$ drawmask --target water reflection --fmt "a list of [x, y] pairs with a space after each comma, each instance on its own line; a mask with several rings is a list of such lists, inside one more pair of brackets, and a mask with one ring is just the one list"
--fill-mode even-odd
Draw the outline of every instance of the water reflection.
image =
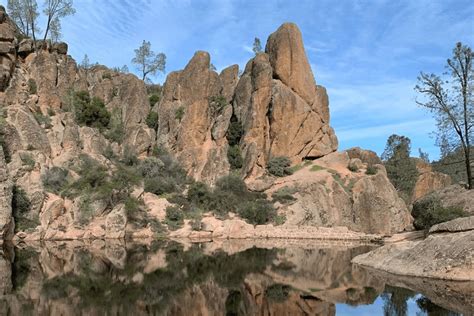
[[472, 293], [473, 285], [468, 283], [459, 284], [443, 282], [405, 280], [379, 274], [351, 264], [351, 259], [355, 256], [370, 250], [371, 246], [308, 243], [307, 241], [281, 244], [269, 241], [245, 241], [193, 244], [170, 241], [143, 243], [122, 243], [110, 241], [96, 241], [87, 244], [80, 242], [50, 242], [13, 247], [4, 245], [0, 253], [0, 315], [239, 315], [333, 315], [343, 313], [345, 307], [350, 307], [351, 315], [361, 313], [360, 306], [371, 305], [385, 315], [409, 315], [408, 301], [415, 300], [417, 313], [431, 315], [457, 315], [453, 310], [467, 314], [472, 310], [472, 300], [467, 293]]

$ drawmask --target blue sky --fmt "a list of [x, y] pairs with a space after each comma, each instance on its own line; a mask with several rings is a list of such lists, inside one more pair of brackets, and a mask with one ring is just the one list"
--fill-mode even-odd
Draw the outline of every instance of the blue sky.
[[[416, 156], [419, 147], [428, 152], [431, 158], [438, 158], [439, 152], [430, 133], [435, 130], [435, 124], [428, 113], [416, 106], [414, 88], [419, 71], [440, 73], [456, 42], [460, 41], [474, 48], [474, 1], [468, 0], [392, 0], [352, 1], [300, 0], [296, 1], [262, 0], [193, 0], [75, 0], [76, 15], [63, 20], [63, 40], [69, 43], [71, 55], [80, 61], [86, 53], [92, 61], [111, 66], [121, 66], [127, 64], [132, 71], [133, 50], [145, 39], [151, 41], [153, 50], [167, 54], [167, 71], [182, 69], [197, 49], [210, 52], [213, 64], [220, 70], [231, 64], [239, 64], [242, 68], [252, 56], [251, 48], [254, 37], [259, 37], [265, 44], [267, 36], [285, 21], [294, 22], [300, 27], [317, 83], [326, 87], [330, 98], [331, 121], [340, 141], [340, 149], [359, 146], [382, 153], [388, 136], [395, 132], [412, 138], [412, 154]], [[152, 78], [156, 82], [164, 82], [165, 75]], [[7, 0], [0, 0], [3, 5]]]

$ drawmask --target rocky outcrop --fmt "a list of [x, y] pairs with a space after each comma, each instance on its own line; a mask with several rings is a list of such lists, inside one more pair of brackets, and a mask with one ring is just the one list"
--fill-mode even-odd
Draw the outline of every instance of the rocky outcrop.
[[474, 231], [471, 218], [462, 218], [449, 222], [437, 225], [430, 230], [430, 235], [425, 239], [421, 241], [410, 241], [391, 244], [384, 246], [366, 254], [354, 258], [354, 263], [370, 267], [395, 274], [451, 280], [468, 281], [474, 281], [474, 275], [472, 249], [474, 249]]
[[416, 165], [419, 175], [412, 193], [412, 201], [414, 202], [434, 191], [440, 190], [452, 184], [452, 180], [450, 176], [442, 173], [433, 171], [431, 165], [425, 162], [418, 158]]
[[0, 144], [0, 244], [4, 240], [12, 239], [11, 238], [13, 234], [14, 224], [12, 216], [12, 185], [11, 181], [8, 176], [7, 168], [3, 150], [2, 146]]
[[301, 33], [294, 24], [286, 23], [270, 36], [268, 40], [265, 53], [261, 53], [248, 62], [244, 72], [237, 86], [234, 101], [234, 114], [242, 124], [244, 133], [240, 144], [245, 161], [243, 171], [246, 177], [257, 177], [263, 175], [266, 165], [271, 157], [288, 156], [294, 164], [306, 157], [314, 158], [323, 156], [337, 149], [337, 140], [333, 131], [329, 124], [328, 97], [324, 88], [315, 84], [314, 78], [304, 50]]
[[[375, 165], [377, 173], [373, 175], [367, 174], [368, 163], [362, 163], [358, 158], [350, 159], [347, 152], [329, 154], [324, 157], [305, 164], [302, 168], [290, 176], [276, 180], [272, 186], [265, 192], [270, 196], [274, 196], [281, 190], [293, 192], [294, 200], [279, 205], [279, 212], [287, 218], [285, 225], [303, 225], [328, 227], [345, 226], [352, 230], [374, 234], [389, 235], [411, 229], [412, 218], [406, 206], [387, 177], [385, 169], [382, 165]], [[358, 159], [361, 168], [356, 171], [349, 170], [348, 166], [353, 159]]]
[[16, 40], [15, 36], [17, 32], [17, 28], [14, 24], [8, 17], [3, 6], [0, 6], [0, 92], [3, 92], [8, 86], [15, 66], [16, 60], [16, 52], [15, 48], [16, 44]]
[[190, 61], [184, 70], [170, 73], [165, 82], [162, 99], [157, 108], [159, 119], [158, 144], [165, 147], [173, 153], [192, 177], [211, 183], [221, 176], [227, 174], [229, 170], [229, 164], [227, 160], [227, 146], [226, 133], [232, 114], [232, 108], [230, 104], [238, 77], [238, 66], [233, 66], [225, 70], [219, 75], [214, 71], [210, 69], [210, 55], [205, 52], [197, 52]]
[[474, 215], [474, 191], [465, 188], [458, 184], [454, 184], [433, 192], [427, 195], [426, 198], [434, 197], [440, 200], [443, 207], [448, 208], [453, 208], [453, 207], [462, 209], [466, 214], [470, 215]]

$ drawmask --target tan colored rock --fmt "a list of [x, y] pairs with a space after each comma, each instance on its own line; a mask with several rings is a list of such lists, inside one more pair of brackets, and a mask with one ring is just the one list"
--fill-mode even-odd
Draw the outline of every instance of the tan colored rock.
[[59, 216], [63, 214], [65, 210], [64, 201], [62, 198], [51, 193], [48, 193], [45, 199], [46, 200], [40, 213], [40, 218], [41, 226], [45, 229], [47, 229], [51, 222], [55, 221]]
[[107, 215], [105, 223], [106, 227], [106, 238], [111, 239], [123, 239], [125, 236], [125, 228], [127, 224], [127, 217], [125, 207], [123, 204], [119, 204]]
[[301, 33], [296, 25], [292, 23], [285, 23], [279, 27], [277, 31], [269, 36], [265, 50], [270, 58], [270, 62], [274, 71], [274, 77], [278, 79], [296, 93], [309, 104], [313, 104], [315, 93], [316, 85], [310, 65], [305, 52]]
[[286, 23], [269, 37], [265, 53], [261, 53], [248, 62], [244, 72], [237, 85], [234, 100], [234, 113], [243, 126], [244, 135], [241, 141], [241, 148], [244, 159], [243, 176], [254, 178], [264, 175], [267, 163], [271, 157], [286, 156], [294, 163], [298, 163], [305, 157], [318, 158], [337, 150], [337, 139], [333, 130], [329, 125], [328, 97], [324, 88], [316, 86], [313, 75], [305, 54], [300, 32], [294, 24]]
[[166, 208], [171, 205], [165, 198], [161, 198], [156, 195], [155, 194], [146, 192], [143, 196], [143, 201], [148, 211], [148, 214], [156, 218], [161, 221], [165, 220], [166, 214]]
[[408, 276], [434, 278], [447, 280], [470, 281], [474, 281], [474, 276], [472, 250], [474, 247], [474, 229], [470, 231], [440, 234], [432, 234], [422, 241], [413, 241], [391, 244], [384, 246], [366, 254], [361, 255], [353, 259], [353, 262], [361, 265], [368, 266], [391, 273]]
[[386, 176], [380, 173], [373, 176], [365, 177], [358, 181], [354, 184], [352, 198], [354, 202], [353, 207], [353, 214], [356, 224], [360, 225], [362, 231], [371, 233], [391, 235], [409, 228], [412, 222], [412, 218], [403, 200], [399, 197], [397, 192]]
[[368, 150], [361, 149], [360, 147], [356, 147], [346, 150], [346, 151], [350, 159], [356, 158], [360, 159], [363, 163], [370, 165], [381, 165], [383, 164], [381, 160], [377, 155], [375, 152]]
[[469, 190], [463, 187], [458, 184], [453, 184], [442, 189], [431, 193], [428, 196], [432, 195], [440, 199], [443, 206], [446, 207], [455, 207], [463, 209], [468, 215], [474, 215], [474, 190]]
[[[228, 109], [215, 112], [210, 105], [211, 98], [224, 94], [231, 94], [232, 87], [235, 83], [236, 71], [231, 69], [222, 75], [222, 81], [218, 74], [210, 69], [210, 55], [205, 52], [196, 52], [184, 70], [170, 73], [164, 86], [163, 97], [158, 106], [157, 110], [159, 117], [158, 144], [165, 147], [173, 153], [190, 175], [196, 179], [212, 183], [221, 176], [227, 174], [229, 167], [227, 159], [227, 142], [225, 138], [225, 134], [231, 114]], [[181, 117], [176, 113], [181, 113]]]
[[451, 176], [438, 172], [429, 171], [421, 174], [418, 178], [414, 187], [412, 197], [412, 201], [416, 201], [432, 192], [439, 190], [451, 185], [452, 181]]
[[474, 230], [474, 216], [469, 216], [471, 217], [464, 217], [455, 219], [450, 221], [437, 224], [431, 227], [429, 231], [430, 234], [436, 233], [451, 232], [460, 232]]

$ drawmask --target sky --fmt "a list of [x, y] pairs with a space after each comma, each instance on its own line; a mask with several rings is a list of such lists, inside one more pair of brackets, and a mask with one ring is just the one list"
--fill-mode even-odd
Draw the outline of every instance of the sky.
[[[418, 148], [429, 153], [431, 160], [440, 157], [433, 133], [437, 128], [430, 114], [415, 104], [416, 94], [414, 88], [420, 71], [441, 74], [456, 42], [460, 41], [474, 48], [474, 0], [374, 0], [370, 1], [346, 0], [301, 0], [295, 1], [263, 0], [74, 0], [76, 14], [63, 20], [63, 40], [69, 44], [69, 52], [79, 63], [86, 53], [90, 60], [110, 67], [127, 65], [133, 71], [132, 59], [136, 48], [145, 40], [151, 41], [153, 51], [166, 53], [167, 59], [166, 72], [182, 69], [198, 49], [211, 53], [211, 61], [219, 70], [236, 63], [242, 68], [253, 55], [251, 48], [255, 37], [261, 38], [263, 47], [268, 36], [284, 22], [295, 22], [302, 32], [306, 50], [317, 84], [327, 87], [330, 102], [331, 124], [336, 130], [341, 150], [356, 146], [382, 153], [387, 139], [392, 133], [408, 136], [412, 141], [412, 156], [418, 156]], [[161, 83], [167, 78], [165, 74], [151, 78], [154, 82]], [[0, 0], [1, 4], [6, 5], [7, 0]]]

